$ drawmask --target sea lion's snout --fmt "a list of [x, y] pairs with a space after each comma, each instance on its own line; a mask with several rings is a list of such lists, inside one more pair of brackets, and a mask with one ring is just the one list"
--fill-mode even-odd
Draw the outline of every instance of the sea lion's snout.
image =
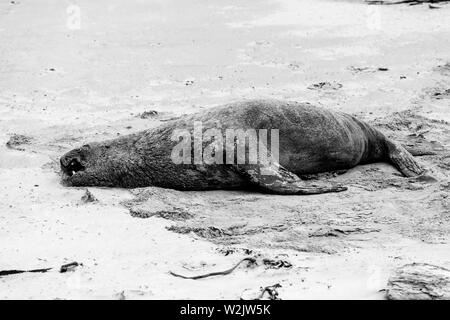
[[77, 172], [80, 171], [84, 170], [84, 166], [79, 158], [80, 157], [64, 157], [64, 156], [60, 158], [61, 168], [63, 172], [70, 176], [71, 176]]
[[67, 153], [60, 158], [60, 162], [61, 170], [70, 177], [80, 171], [84, 171], [86, 167], [86, 161], [85, 151], [90, 147], [87, 145], [80, 148], [72, 150]]

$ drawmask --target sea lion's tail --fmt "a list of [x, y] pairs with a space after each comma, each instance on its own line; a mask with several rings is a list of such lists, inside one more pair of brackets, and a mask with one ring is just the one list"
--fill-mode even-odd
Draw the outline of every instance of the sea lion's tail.
[[414, 159], [413, 155], [409, 152], [402, 146], [398, 143], [386, 138], [386, 145], [389, 159], [404, 176], [409, 177], [413, 177], [418, 176], [424, 173], [425, 169]]

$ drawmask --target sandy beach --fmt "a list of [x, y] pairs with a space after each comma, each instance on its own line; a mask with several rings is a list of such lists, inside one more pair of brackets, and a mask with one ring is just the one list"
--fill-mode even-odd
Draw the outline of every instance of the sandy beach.
[[[244, 1], [102, 0], [94, 1], [18, 0], [0, 2], [0, 270], [57, 267], [75, 261], [83, 264], [70, 272], [26, 273], [0, 277], [0, 299], [236, 299], [251, 297], [262, 287], [277, 285], [279, 299], [384, 299], [387, 280], [397, 267], [416, 261], [450, 268], [450, 25], [450, 3], [431, 10], [428, 5], [369, 6], [362, 1], [304, 0], [282, 0]], [[380, 163], [358, 166], [342, 174], [323, 174], [310, 179], [326, 178], [347, 185], [347, 192], [306, 196], [279, 196], [246, 191], [184, 192], [153, 187], [141, 189], [87, 188], [97, 201], [85, 201], [86, 188], [69, 188], [61, 185], [59, 156], [87, 142], [108, 139], [155, 127], [175, 117], [230, 102], [251, 98], [275, 98], [309, 102], [332, 110], [347, 112], [369, 123], [405, 145], [426, 147], [435, 153], [417, 158], [437, 181], [433, 182], [404, 178], [390, 164]], [[196, 280], [173, 277], [169, 271], [189, 275], [228, 269], [247, 256], [255, 259], [254, 263], [244, 263], [231, 274]]]

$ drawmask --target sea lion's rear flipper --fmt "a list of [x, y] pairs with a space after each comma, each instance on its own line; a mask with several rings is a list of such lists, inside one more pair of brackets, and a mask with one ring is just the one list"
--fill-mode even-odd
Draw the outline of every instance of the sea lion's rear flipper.
[[407, 177], [413, 177], [421, 175], [425, 172], [424, 168], [419, 164], [409, 152], [398, 143], [395, 142], [388, 139], [386, 139], [386, 143], [388, 154], [390, 160], [403, 175]]
[[270, 163], [266, 165], [236, 165], [235, 168], [253, 184], [257, 186], [267, 193], [289, 195], [300, 195], [317, 194], [333, 192], [339, 192], [347, 190], [347, 188], [337, 184], [322, 182], [303, 181], [298, 176], [291, 172], [290, 172], [277, 163]]

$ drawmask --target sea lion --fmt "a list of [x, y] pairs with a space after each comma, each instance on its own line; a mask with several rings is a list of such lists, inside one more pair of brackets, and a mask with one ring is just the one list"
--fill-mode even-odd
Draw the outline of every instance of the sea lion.
[[[347, 187], [327, 182], [302, 181], [297, 175], [309, 174], [352, 168], [359, 164], [387, 161], [391, 163], [404, 175], [408, 177], [421, 175], [424, 171], [421, 165], [415, 161], [412, 155], [399, 144], [388, 139], [378, 130], [348, 114], [332, 111], [305, 103], [276, 100], [247, 100], [217, 107], [173, 120], [155, 128], [106, 141], [90, 143], [70, 151], [61, 157], [60, 161], [65, 184], [71, 186], [97, 186], [130, 188], [152, 186], [182, 190], [243, 189], [255, 186], [265, 192], [277, 194], [313, 194], [344, 191]], [[278, 161], [263, 162], [253, 163], [188, 163], [176, 164], [173, 159], [173, 151], [181, 141], [174, 134], [176, 130], [187, 130], [195, 135], [195, 123], [202, 123], [202, 134], [208, 129], [214, 128], [223, 133], [228, 129], [256, 129], [277, 130], [279, 137]], [[204, 141], [200, 148], [204, 149], [209, 145]], [[248, 159], [249, 151], [247, 145], [245, 151]], [[196, 156], [189, 153], [189, 161]], [[221, 149], [214, 149], [213, 157], [217, 151]], [[258, 136], [259, 141], [266, 141]], [[232, 158], [236, 162], [236, 154]], [[234, 143], [239, 143], [238, 138]]]

